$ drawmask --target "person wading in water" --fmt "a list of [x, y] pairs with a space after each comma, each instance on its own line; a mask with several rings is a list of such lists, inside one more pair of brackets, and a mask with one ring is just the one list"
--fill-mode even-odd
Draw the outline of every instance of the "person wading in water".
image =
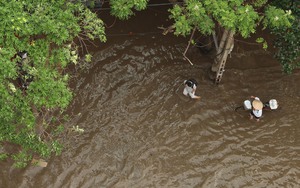
[[253, 119], [253, 117], [255, 118], [257, 122], [259, 121], [262, 116], [263, 103], [262, 103], [258, 97], [252, 96], [250, 97], [255, 100], [252, 101], [252, 109], [250, 113], [250, 119]]
[[195, 94], [198, 83], [197, 82], [195, 79], [187, 79], [189, 80], [185, 80], [184, 83], [185, 87], [183, 91], [183, 93], [185, 96], [189, 96], [188, 95], [193, 99], [199, 99], [202, 97], [195, 95]]

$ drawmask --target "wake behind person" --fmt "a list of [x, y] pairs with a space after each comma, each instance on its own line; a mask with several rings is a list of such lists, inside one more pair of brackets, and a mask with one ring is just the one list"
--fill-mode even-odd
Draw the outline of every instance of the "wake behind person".
[[189, 96], [193, 99], [199, 99], [202, 97], [195, 95], [195, 94], [198, 83], [197, 82], [195, 79], [187, 79], [189, 80], [184, 80], [184, 83], [185, 87], [183, 91], [183, 93], [185, 96]]

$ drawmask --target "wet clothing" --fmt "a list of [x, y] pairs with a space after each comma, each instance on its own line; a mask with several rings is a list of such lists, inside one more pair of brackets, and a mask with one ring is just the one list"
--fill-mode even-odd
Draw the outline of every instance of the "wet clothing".
[[[262, 115], [262, 110], [257, 110], [252, 108], [251, 113], [249, 113], [257, 119], [259, 119]], [[257, 97], [253, 98], [256, 100], [260, 100], [259, 101], [261, 100]]]
[[197, 95], [196, 97], [195, 93], [197, 86], [197, 82], [195, 80], [191, 79], [187, 80], [184, 81], [185, 87], [183, 91], [183, 93], [185, 96], [189, 96], [188, 95], [192, 98], [197, 98]]
[[250, 112], [252, 116], [253, 116], [257, 119], [259, 119], [262, 115], [262, 110], [253, 110]]

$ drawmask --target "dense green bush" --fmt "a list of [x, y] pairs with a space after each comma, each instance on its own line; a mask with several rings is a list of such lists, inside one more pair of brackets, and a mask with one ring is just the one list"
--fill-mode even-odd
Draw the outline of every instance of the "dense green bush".
[[291, 14], [295, 16], [295, 19], [293, 20], [292, 27], [291, 27], [287, 29], [280, 28], [276, 28], [272, 29], [272, 32], [276, 37], [274, 44], [277, 49], [276, 55], [275, 56], [281, 64], [284, 72], [290, 74], [295, 69], [300, 67], [300, 1], [290, 0], [276, 0], [272, 2], [276, 6], [284, 9]]
[[[84, 6], [80, 4], [71, 3], [65, 0], [0, 0], [0, 48], [0, 141], [2, 145], [6, 143], [11, 143], [19, 145], [20, 149], [14, 153], [6, 153], [2, 147], [0, 156], [1, 160], [10, 157], [16, 161], [15, 165], [19, 167], [25, 166], [31, 159], [33, 155], [44, 158], [49, 157], [52, 153], [59, 154], [62, 147], [52, 132], [58, 132], [56, 128], [50, 126], [58, 123], [53, 123], [51, 113], [55, 110], [61, 111], [67, 107], [72, 98], [72, 92], [68, 86], [69, 75], [64, 70], [67, 65], [71, 63], [78, 64], [78, 45], [73, 42], [76, 37], [83, 42], [85, 40], [92, 40], [98, 38], [102, 41], [106, 41], [103, 23], [97, 16]], [[28, 52], [27, 58], [22, 58], [17, 54], [24, 51]], [[26, 87], [24, 87], [24, 80], [28, 80], [29, 76], [32, 78]]]

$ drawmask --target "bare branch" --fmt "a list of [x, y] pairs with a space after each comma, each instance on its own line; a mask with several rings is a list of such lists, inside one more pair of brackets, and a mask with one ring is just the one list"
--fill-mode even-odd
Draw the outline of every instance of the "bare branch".
[[196, 32], [196, 28], [195, 26], [193, 30], [190, 38], [187, 46], [184, 53], [183, 52], [183, 56], [186, 57], [184, 58], [188, 60], [191, 65], [193, 65], [193, 64], [186, 55], [187, 52], [190, 46], [192, 40], [194, 36], [195, 30]]

